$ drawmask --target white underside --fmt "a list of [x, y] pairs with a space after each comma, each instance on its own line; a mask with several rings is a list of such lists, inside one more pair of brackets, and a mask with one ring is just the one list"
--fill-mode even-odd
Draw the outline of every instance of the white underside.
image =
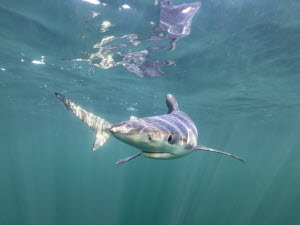
[[170, 153], [156, 152], [142, 152], [142, 156], [143, 155], [146, 157], [154, 159], [159, 159], [163, 160], [172, 159], [179, 158], [185, 156], [186, 154], [179, 155], [175, 155]]

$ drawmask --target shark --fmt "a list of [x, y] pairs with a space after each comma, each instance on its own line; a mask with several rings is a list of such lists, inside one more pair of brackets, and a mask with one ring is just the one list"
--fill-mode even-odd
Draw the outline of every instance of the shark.
[[229, 156], [244, 162], [242, 158], [236, 156], [229, 153], [198, 145], [198, 133], [197, 128], [192, 119], [187, 114], [180, 110], [176, 100], [172, 94], [166, 94], [166, 103], [168, 110], [167, 114], [143, 118], [139, 118], [132, 116], [128, 120], [119, 123], [113, 124], [104, 119], [89, 112], [77, 105], [69, 99], [58, 93], [55, 94], [65, 106], [67, 110], [70, 110], [81, 120], [95, 132], [96, 136], [92, 149], [96, 150], [102, 146], [112, 136], [125, 143], [140, 150], [140, 152], [136, 154], [126, 158], [118, 160], [115, 164], [122, 164], [140, 156], [144, 156], [153, 159], [159, 159], [163, 160], [181, 158], [195, 151], [204, 151], [213, 152]]

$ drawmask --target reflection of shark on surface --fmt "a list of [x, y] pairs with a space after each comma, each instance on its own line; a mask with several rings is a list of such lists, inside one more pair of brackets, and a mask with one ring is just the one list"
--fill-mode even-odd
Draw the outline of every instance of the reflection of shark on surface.
[[172, 65], [175, 63], [173, 61], [167, 60], [159, 60], [153, 61], [149, 60], [150, 56], [149, 54], [152, 50], [149, 48], [146, 49], [138, 52], [126, 53], [123, 56], [122, 53], [118, 53], [123, 57], [122, 64], [126, 69], [128, 71], [136, 74], [137, 76], [142, 77], [156, 77], [160, 76], [164, 73], [161, 69], [162, 66], [167, 66]]
[[[62, 60], [75, 61], [85, 61], [94, 66], [104, 69], [110, 69], [117, 66], [123, 66], [127, 71], [135, 74], [140, 77], [156, 77], [160, 76], [164, 73], [162, 67], [173, 65], [176, 63], [170, 60], [151, 60], [152, 52], [157, 52], [165, 49], [167, 47], [155, 44], [159, 42], [169, 40], [171, 41], [171, 46], [170, 51], [175, 50], [177, 40], [190, 34], [191, 25], [193, 17], [200, 7], [200, 2], [186, 3], [179, 5], [171, 6], [172, 0], [161, 0], [161, 9], [159, 22], [153, 27], [153, 31], [155, 34], [149, 38], [140, 40], [138, 34], [126, 34], [120, 37], [108, 36], [103, 37], [101, 41], [92, 47], [98, 51], [92, 53], [84, 52], [89, 58], [64, 59]], [[143, 43], [148, 45], [155, 42], [152, 46], [144, 47], [146, 48], [138, 51], [131, 49]], [[95, 11], [91, 11], [94, 19], [97, 15]]]
[[[140, 51], [127, 51], [123, 48], [137, 46], [142, 43], [155, 42], [161, 41], [162, 39], [154, 36], [144, 40], [139, 40], [137, 34], [128, 34], [120, 37], [108, 36], [104, 37], [101, 41], [93, 46], [94, 49], [99, 49], [93, 53], [86, 53], [89, 57], [85, 59], [84, 58], [70, 59], [62, 59], [60, 60], [73, 61], [85, 61], [94, 66], [98, 67], [102, 69], [110, 69], [117, 66], [123, 66], [127, 71], [135, 74], [140, 77], [157, 77], [163, 75], [162, 67], [167, 66], [174, 65], [176, 62], [169, 60], [150, 60], [152, 52], [157, 52], [166, 48], [164, 46], [156, 45], [151, 46], [144, 49]], [[114, 56], [121, 56], [121, 60], [116, 60]], [[118, 42], [118, 44], [113, 44], [114, 41]]]
[[181, 38], [186, 36], [190, 34], [192, 20], [194, 16], [202, 4], [200, 2], [186, 3], [179, 5], [172, 6], [171, 4], [173, 0], [163, 0], [161, 4], [161, 8], [159, 26], [155, 27], [154, 31], [159, 32], [167, 31], [165, 38], [171, 40], [171, 46], [170, 51], [175, 50], [176, 46], [176, 42]]
[[[139, 39], [138, 34], [126, 34], [120, 37], [110, 36], [103, 37], [101, 41], [93, 46], [94, 49], [99, 49], [93, 53], [86, 53], [89, 57], [85, 59], [84, 58], [72, 59], [65, 59], [63, 60], [76, 61], [86, 61], [91, 65], [104, 69], [110, 69], [117, 66], [123, 66], [127, 71], [135, 74], [140, 77], [156, 77], [160, 76], [164, 73], [162, 67], [173, 65], [176, 63], [170, 60], [150, 60], [151, 58], [152, 52], [156, 52], [164, 50], [167, 47], [156, 44], [159, 42], [169, 40], [171, 41], [171, 46], [170, 51], [175, 50], [177, 40], [190, 34], [191, 25], [193, 17], [200, 7], [200, 2], [186, 3], [176, 6], [171, 5], [172, 0], [161, 0], [161, 9], [159, 22], [153, 27], [153, 32], [156, 34], [146, 39]], [[132, 49], [132, 48], [144, 43], [148, 45], [155, 42], [155, 44], [138, 51]], [[115, 60], [116, 56], [120, 56], [122, 59]], [[125, 50], [128, 46], [131, 50]], [[92, 11], [94, 19], [95, 12]]]
[[228, 155], [229, 156], [244, 161], [240, 158], [228, 153], [197, 145], [197, 140], [198, 136], [197, 129], [195, 125], [188, 115], [181, 111], [180, 112], [176, 99], [171, 94], [167, 94], [166, 101], [168, 109], [168, 114], [158, 116], [139, 118], [131, 117], [130, 120], [118, 123], [114, 125], [107, 121], [86, 111], [62, 95], [56, 93], [56, 95], [64, 104], [68, 110], [72, 110], [74, 114], [78, 117], [96, 133], [96, 138], [94, 143], [93, 150], [96, 150], [104, 144], [111, 135], [115, 136], [119, 140], [140, 150], [141, 152], [127, 158], [117, 161], [116, 164], [121, 164], [142, 155], [149, 158], [158, 159], [173, 159], [182, 157], [196, 150], [207, 151]]

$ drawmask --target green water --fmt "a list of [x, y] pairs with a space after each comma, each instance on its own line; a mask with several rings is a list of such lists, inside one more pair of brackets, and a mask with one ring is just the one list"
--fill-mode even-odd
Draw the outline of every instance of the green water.
[[[146, 39], [151, 33], [150, 21], [158, 21], [159, 7], [154, 5], [154, 1], [106, 1], [106, 5], [94, 5], [78, 0], [54, 1], [17, 1], [1, 0], [0, 5], [0, 210], [0, 224], [7, 225], [245, 225], [300, 225], [300, 162], [300, 115], [300, 2], [296, 0], [245, 0], [239, 1], [221, 0], [202, 1], [201, 8], [194, 18], [190, 35], [178, 41], [175, 52], [160, 51], [154, 57], [176, 61], [176, 65], [165, 67], [163, 76], [156, 78], [141, 78], [119, 66], [106, 70], [90, 65], [86, 62], [61, 61], [56, 59], [66, 58], [70, 59], [83, 58], [82, 51], [93, 52], [92, 46], [108, 35], [121, 36], [125, 34], [135, 33]], [[222, 155], [203, 152], [195, 152], [181, 159], [161, 161], [140, 157], [121, 165], [114, 165], [115, 161], [134, 154], [139, 151], [112, 138], [98, 151], [91, 150], [95, 134], [71, 113], [65, 110], [60, 101], [54, 96], [54, 92], [61, 92], [86, 109], [114, 123], [126, 120], [131, 116], [144, 117], [166, 113], [165, 95], [170, 92], [177, 98], [180, 108], [194, 120], [199, 132], [199, 144], [229, 152], [245, 158], [246, 164]], [[109, 20], [113, 25], [104, 33], [99, 33], [102, 21]], [[118, 10], [122, 4], [130, 4], [131, 10]], [[97, 11], [101, 15], [92, 19], [89, 10]], [[33, 64], [33, 60], [41, 61], [44, 55], [44, 64]], [[173, 4], [179, 4], [185, 1], [177, 0]]]

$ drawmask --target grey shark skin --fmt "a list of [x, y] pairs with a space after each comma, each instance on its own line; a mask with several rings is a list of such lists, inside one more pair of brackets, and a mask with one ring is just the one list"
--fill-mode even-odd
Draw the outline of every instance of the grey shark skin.
[[113, 125], [102, 118], [94, 115], [88, 112], [77, 105], [61, 94], [55, 93], [55, 94], [64, 104], [68, 110], [72, 110], [74, 114], [86, 124], [96, 133], [96, 137], [93, 148], [95, 150], [102, 146], [106, 141], [112, 135], [121, 141], [140, 150], [141, 152], [127, 158], [117, 161], [116, 164], [121, 164], [142, 155], [149, 158], [158, 159], [172, 159], [179, 158], [191, 153], [196, 150], [215, 152], [217, 153], [224, 154], [244, 162], [241, 158], [228, 153], [205, 147], [197, 145], [198, 132], [194, 123], [187, 114], [179, 110], [178, 104], [175, 98], [170, 94], [167, 95], [166, 102], [168, 109], [168, 113], [164, 115], [142, 118], [130, 117], [130, 119]]

